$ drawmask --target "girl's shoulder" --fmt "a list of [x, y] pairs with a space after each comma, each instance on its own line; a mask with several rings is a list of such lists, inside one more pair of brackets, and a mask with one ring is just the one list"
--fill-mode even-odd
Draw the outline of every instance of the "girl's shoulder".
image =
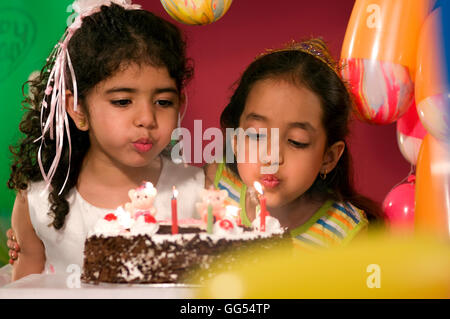
[[38, 193], [47, 192], [48, 194], [48, 190], [46, 188], [46, 184], [44, 180], [40, 181], [32, 182], [29, 183], [26, 191], [28, 196]]
[[349, 202], [344, 202], [328, 200], [314, 215], [307, 223], [291, 231], [291, 236], [297, 239], [301, 246], [314, 247], [327, 247], [345, 245], [355, 238], [355, 236], [367, 230], [368, 224], [368, 220], [364, 211], [356, 207]]
[[28, 201], [30, 207], [40, 207], [45, 206], [48, 201], [49, 190], [45, 181], [40, 181], [36, 182], [30, 182], [26, 190]]

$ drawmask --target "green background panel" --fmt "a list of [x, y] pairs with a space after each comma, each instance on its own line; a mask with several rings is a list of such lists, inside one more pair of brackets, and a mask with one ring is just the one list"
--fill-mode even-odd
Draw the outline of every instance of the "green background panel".
[[71, 6], [72, 0], [0, 0], [0, 99], [1, 103], [0, 112], [0, 212], [0, 266], [6, 264], [9, 259], [7, 252], [5, 231], [10, 227], [11, 213], [14, 201], [15, 193], [7, 188], [6, 184], [10, 174], [11, 157], [8, 147], [16, 142], [20, 136], [18, 126], [23, 113], [21, 103], [23, 99], [22, 86], [32, 73], [41, 69], [51, 50], [63, 34], [72, 13]]

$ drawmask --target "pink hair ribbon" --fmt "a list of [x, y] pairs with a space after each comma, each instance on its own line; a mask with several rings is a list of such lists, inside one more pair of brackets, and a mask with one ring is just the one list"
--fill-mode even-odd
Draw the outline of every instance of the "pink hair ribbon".
[[[45, 92], [45, 96], [42, 102], [40, 119], [42, 135], [33, 142], [41, 141], [38, 153], [38, 163], [41, 173], [46, 184], [45, 191], [50, 187], [62, 154], [64, 139], [64, 135], [67, 135], [69, 150], [69, 163], [65, 180], [59, 194], [63, 191], [69, 177], [71, 160], [72, 146], [70, 135], [69, 124], [66, 108], [66, 76], [70, 76], [73, 85], [74, 107], [74, 111], [77, 111], [78, 99], [77, 83], [74, 69], [69, 55], [68, 46], [69, 42], [76, 30], [80, 28], [84, 17], [100, 11], [101, 6], [108, 6], [114, 3], [119, 5], [128, 10], [137, 10], [141, 9], [141, 5], [131, 4], [131, 0], [78, 0], [73, 3], [72, 7], [78, 15], [73, 22], [67, 29], [61, 39], [55, 47], [50, 55], [49, 59], [54, 59], [54, 63], [49, 76]], [[45, 136], [47, 132], [50, 134], [50, 140], [56, 139], [56, 152], [49, 170], [46, 172], [43, 166], [41, 153], [44, 146], [45, 148]], [[44, 112], [49, 107], [49, 114], [44, 124]], [[51, 94], [51, 102], [49, 106], [46, 100]], [[70, 74], [66, 75], [66, 67], [69, 68]]]

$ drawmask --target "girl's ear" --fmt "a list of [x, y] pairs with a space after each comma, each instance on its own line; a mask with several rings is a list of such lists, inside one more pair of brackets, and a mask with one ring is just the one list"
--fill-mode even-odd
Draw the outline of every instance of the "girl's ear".
[[334, 169], [343, 153], [345, 149], [345, 142], [343, 141], [338, 141], [328, 148], [325, 153], [320, 173], [325, 175], [329, 173]]
[[80, 103], [78, 102], [77, 106], [77, 110], [75, 112], [74, 105], [74, 98], [73, 94], [70, 90], [66, 90], [66, 110], [69, 115], [72, 119], [79, 130], [83, 131], [87, 131], [89, 129], [89, 125], [86, 114], [82, 111]]

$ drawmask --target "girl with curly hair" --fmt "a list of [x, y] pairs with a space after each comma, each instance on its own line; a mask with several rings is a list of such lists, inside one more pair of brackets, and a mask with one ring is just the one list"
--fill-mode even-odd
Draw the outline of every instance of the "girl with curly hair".
[[185, 84], [192, 74], [192, 68], [185, 54], [185, 43], [178, 27], [125, 0], [104, 1], [85, 10], [68, 29], [48, 60], [39, 77], [30, 83], [32, 95], [24, 100], [28, 107], [19, 127], [24, 136], [17, 146], [11, 148], [14, 157], [8, 187], [18, 191], [11, 219], [17, 243], [20, 247], [20, 255], [14, 263], [13, 280], [41, 271], [64, 272], [69, 264], [82, 265], [84, 242], [90, 228], [109, 211], [128, 201], [128, 190], [140, 186], [143, 181], [149, 181], [157, 186], [158, 194], [155, 203], [160, 219], [168, 218], [163, 214], [170, 214], [169, 201], [175, 180], [183, 205], [179, 212], [180, 218], [189, 218], [194, 210], [195, 196], [204, 186], [204, 174], [201, 168], [175, 164], [165, 156], [169, 146], [172, 132], [179, 122]]

